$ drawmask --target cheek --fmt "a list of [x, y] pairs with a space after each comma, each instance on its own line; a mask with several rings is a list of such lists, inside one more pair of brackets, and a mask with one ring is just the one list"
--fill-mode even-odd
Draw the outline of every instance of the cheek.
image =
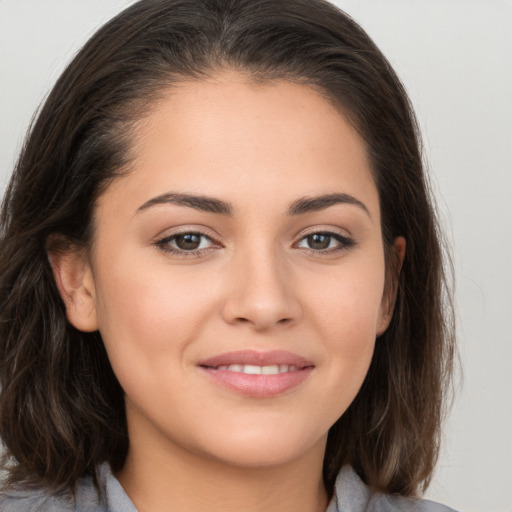
[[312, 315], [316, 320], [318, 329], [326, 328], [331, 332], [330, 339], [337, 332], [343, 335], [344, 341], [348, 344], [353, 344], [357, 346], [362, 338], [375, 339], [376, 331], [381, 313], [381, 306], [384, 288], [384, 268], [383, 259], [375, 258], [355, 258], [334, 272], [328, 272], [323, 275], [318, 273], [311, 277], [311, 281], [307, 288], [314, 291], [310, 294], [308, 301], [313, 311]]
[[204, 319], [211, 307], [211, 299], [204, 292], [204, 282], [192, 273], [172, 272], [167, 266], [157, 267], [145, 264], [144, 259], [133, 261], [113, 258], [109, 266], [109, 272], [99, 276], [96, 299], [99, 328], [113, 367], [120, 380], [136, 371], [138, 375], [150, 376], [155, 371], [155, 365], [167, 366], [161, 370], [166, 374], [170, 366], [175, 367], [181, 364], [183, 354], [191, 340], [195, 339], [204, 323]]
[[360, 261], [340, 269], [337, 275], [330, 275], [322, 282], [317, 278], [315, 287], [316, 293], [311, 294], [309, 314], [313, 320], [313, 330], [321, 336], [321, 344], [328, 370], [330, 384], [333, 389], [343, 389], [344, 391], [333, 398], [334, 409], [343, 412], [357, 393], [367, 373], [373, 353], [381, 311], [381, 304], [384, 285], [384, 264], [378, 260], [368, 262]]

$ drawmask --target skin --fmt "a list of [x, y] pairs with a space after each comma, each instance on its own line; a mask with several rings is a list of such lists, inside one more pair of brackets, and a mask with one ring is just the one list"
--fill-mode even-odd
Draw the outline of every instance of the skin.
[[[95, 212], [96, 229], [89, 253], [70, 250], [50, 257], [70, 322], [83, 331], [100, 330], [115, 372], [125, 392], [130, 447], [126, 464], [117, 477], [140, 512], [223, 510], [312, 512], [325, 510], [329, 499], [322, 482], [322, 463], [328, 429], [353, 401], [367, 373], [377, 336], [387, 329], [394, 299], [385, 286], [385, 266], [378, 195], [363, 142], [337, 109], [310, 88], [285, 81], [258, 83], [236, 72], [222, 72], [208, 80], [180, 84], [164, 95], [148, 117], [139, 123], [134, 139], [132, 172], [112, 183], [99, 199]], [[201, 371], [198, 362], [222, 353], [247, 349], [255, 351], [285, 350], [305, 358], [315, 366], [302, 383], [275, 396], [254, 398], [226, 388]], [[214, 197], [230, 205], [231, 214], [202, 211], [178, 202], [160, 200], [167, 193]], [[317, 210], [291, 215], [289, 207], [301, 199], [342, 193], [353, 202], [337, 202]], [[185, 232], [201, 233], [199, 250], [175, 253], [181, 240], [172, 236]], [[327, 249], [312, 244], [308, 234], [329, 232]], [[406, 249], [403, 239], [396, 239], [394, 249], [401, 260]]]

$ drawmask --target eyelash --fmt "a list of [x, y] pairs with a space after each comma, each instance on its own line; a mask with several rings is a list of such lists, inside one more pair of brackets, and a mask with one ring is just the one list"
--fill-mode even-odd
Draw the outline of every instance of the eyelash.
[[[214, 249], [216, 245], [218, 248], [221, 244], [216, 244], [212, 238], [205, 234], [197, 231], [185, 231], [181, 232], [175, 233], [173, 235], [167, 236], [161, 239], [156, 242], [157, 247], [166, 253], [168, 253], [179, 256], [186, 257], [201, 256]], [[212, 246], [205, 248], [200, 248], [191, 250], [187, 250], [173, 247], [169, 244], [176, 241], [177, 237], [189, 235], [194, 235], [199, 237], [203, 240], [207, 240], [212, 242]]]
[[[196, 231], [183, 231], [163, 238], [156, 241], [155, 245], [164, 252], [183, 257], [188, 257], [201, 256], [206, 254], [212, 250], [222, 246], [215, 242], [211, 237], [203, 233]], [[294, 247], [300, 248], [309, 253], [315, 256], [320, 257], [338, 253], [348, 250], [355, 246], [356, 242], [351, 238], [335, 232], [325, 231], [316, 231], [306, 234], [301, 237], [298, 242], [294, 243]], [[204, 248], [199, 248], [191, 250], [187, 250], [174, 247], [170, 244], [176, 241], [177, 237], [183, 236], [194, 235], [199, 237], [203, 240], [207, 240], [211, 242], [211, 246]], [[338, 246], [324, 249], [316, 249], [304, 247], [298, 247], [301, 242], [312, 236], [324, 236], [329, 238], [329, 246], [333, 239], [338, 242]]]
[[324, 236], [329, 238], [329, 246], [333, 238], [338, 244], [338, 246], [319, 250], [311, 248], [304, 247], [301, 249], [305, 250], [315, 256], [325, 256], [342, 252], [350, 249], [356, 245], [355, 240], [339, 233], [327, 231], [316, 231], [305, 234], [301, 237], [298, 242], [293, 245], [296, 246], [301, 242], [312, 236]]

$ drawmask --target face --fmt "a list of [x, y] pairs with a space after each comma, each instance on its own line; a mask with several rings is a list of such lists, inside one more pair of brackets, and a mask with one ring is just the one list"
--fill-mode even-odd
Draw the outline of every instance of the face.
[[133, 144], [134, 168], [109, 186], [96, 205], [94, 239], [77, 294], [67, 299], [69, 319], [81, 330], [100, 329], [113, 369], [125, 392], [131, 444], [162, 450], [182, 450], [237, 466], [265, 466], [293, 460], [312, 450], [323, 454], [327, 431], [353, 401], [367, 373], [377, 335], [387, 327], [390, 307], [385, 290], [385, 268], [378, 195], [362, 140], [336, 109], [311, 88], [282, 81], [254, 84], [241, 75], [226, 72], [206, 81], [184, 83], [173, 88], [138, 127]]

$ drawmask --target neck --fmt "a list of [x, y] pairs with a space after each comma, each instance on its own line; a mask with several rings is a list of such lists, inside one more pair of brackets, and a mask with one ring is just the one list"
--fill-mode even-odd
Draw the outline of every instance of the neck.
[[207, 511], [239, 512], [243, 510], [247, 512], [323, 512], [327, 509], [328, 497], [322, 480], [322, 469], [325, 440], [313, 447], [297, 460], [267, 467], [254, 467], [238, 466], [194, 453], [168, 442], [165, 447], [155, 439], [150, 443], [139, 444], [131, 435], [131, 443], [125, 466], [116, 476], [139, 512], [198, 512]]

